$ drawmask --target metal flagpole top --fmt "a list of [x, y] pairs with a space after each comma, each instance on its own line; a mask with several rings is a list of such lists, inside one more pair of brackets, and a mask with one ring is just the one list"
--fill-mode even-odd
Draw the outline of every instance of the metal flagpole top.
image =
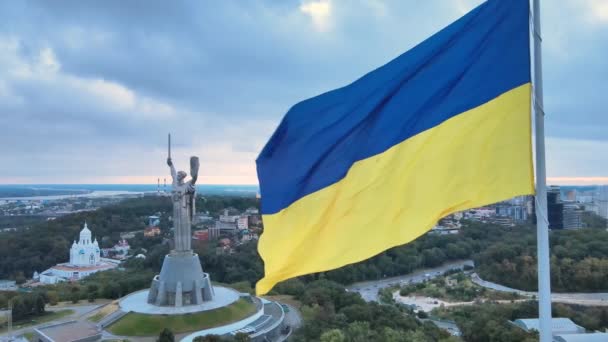
[[171, 158], [171, 135], [169, 132], [168, 137], [168, 158]]

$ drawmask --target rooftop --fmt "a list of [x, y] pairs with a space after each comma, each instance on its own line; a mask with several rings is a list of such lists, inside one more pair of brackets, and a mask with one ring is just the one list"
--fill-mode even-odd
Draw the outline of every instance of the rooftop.
[[[561, 334], [584, 333], [586, 328], [577, 325], [571, 320], [568, 318], [552, 318], [552, 330], [554, 334]], [[535, 318], [531, 319], [519, 319], [514, 321], [513, 324], [517, 326], [526, 331], [530, 331], [534, 330], [539, 331], [539, 319]]]
[[215, 224], [215, 229], [228, 230], [237, 230], [237, 226], [236, 222], [230, 222], [216, 221]]
[[67, 263], [61, 264], [59, 264], [50, 268], [51, 269], [66, 271], [84, 271], [99, 270], [103, 270], [113, 268], [117, 266], [114, 264], [107, 263], [103, 262], [98, 263], [100, 264], [89, 266], [74, 266]]
[[99, 339], [101, 336], [101, 332], [95, 324], [82, 321], [71, 321], [51, 325], [34, 329], [36, 333], [43, 336], [52, 341], [59, 341], [63, 342], [74, 341], [92, 337], [99, 335]]

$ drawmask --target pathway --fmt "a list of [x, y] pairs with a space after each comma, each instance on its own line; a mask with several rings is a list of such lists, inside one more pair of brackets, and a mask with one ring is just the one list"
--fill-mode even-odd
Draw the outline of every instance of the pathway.
[[437, 298], [422, 296], [417, 296], [413, 295], [407, 296], [401, 296], [397, 290], [393, 294], [393, 299], [398, 303], [413, 306], [422, 311], [429, 312], [436, 308], [443, 307], [457, 306], [472, 305], [476, 303], [490, 302], [495, 303], [509, 304], [511, 303], [528, 301], [530, 299], [502, 300], [497, 300], [481, 298], [476, 301], [465, 301], [457, 302], [447, 301]]
[[[608, 306], [608, 293], [557, 293], [553, 292], [551, 295], [552, 302], [593, 306]], [[507, 287], [502, 285], [481, 279], [475, 272], [471, 277], [471, 280], [480, 286], [499, 291], [506, 292], [514, 292], [521, 295], [529, 297], [536, 297], [539, 293], [530, 291], [524, 291]]]

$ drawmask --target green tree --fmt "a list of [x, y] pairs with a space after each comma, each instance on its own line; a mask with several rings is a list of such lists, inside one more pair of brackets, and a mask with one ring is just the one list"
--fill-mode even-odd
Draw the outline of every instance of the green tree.
[[99, 288], [97, 284], [95, 283], [88, 283], [86, 287], [88, 293], [95, 293], [96, 296]]
[[113, 282], [106, 284], [103, 288], [102, 292], [104, 298], [115, 299], [119, 298], [121, 295], [121, 291], [120, 287], [117, 283]]
[[234, 341], [239, 342], [247, 342], [251, 341], [251, 339], [248, 334], [240, 332], [234, 335]]
[[50, 305], [55, 305], [57, 304], [59, 300], [59, 295], [58, 297], [57, 291], [52, 290], [46, 292], [47, 298]]
[[347, 326], [346, 330], [346, 334], [348, 341], [357, 342], [366, 342], [375, 340], [374, 337], [374, 332], [370, 328], [370, 322], [353, 322]]
[[382, 331], [380, 340], [384, 342], [408, 342], [406, 333], [405, 332], [386, 327]]
[[164, 328], [160, 333], [157, 342], [174, 342], [175, 340], [173, 332], [167, 328]]
[[19, 271], [15, 277], [15, 280], [17, 284], [22, 284], [26, 282], [26, 280], [27, 280], [22, 271]]
[[600, 326], [605, 328], [608, 327], [608, 312], [604, 307], [601, 311], [599, 319], [599, 322]]
[[419, 310], [417, 313], [417, 317], [421, 319], [425, 319], [428, 318], [428, 314], [424, 311], [423, 310]]
[[13, 298], [12, 299], [12, 316], [14, 320], [19, 320], [23, 319], [29, 315], [30, 311], [26, 306], [22, 297], [21, 296], [17, 296]]
[[8, 299], [9, 299], [8, 295], [3, 292], [0, 292], [0, 308], [4, 308], [8, 307]]
[[582, 218], [583, 224], [584, 222], [585, 227], [593, 228], [606, 229], [608, 220], [592, 212], [585, 211], [587, 212], [583, 212]]
[[432, 340], [426, 336], [422, 330], [417, 330], [415, 331], [406, 333], [405, 337], [405, 341], [412, 342], [432, 342]]
[[78, 302], [80, 299], [79, 287], [74, 286], [72, 287], [71, 288], [71, 293], [70, 298], [73, 304], [74, 303], [78, 303]]
[[97, 293], [95, 292], [89, 292], [87, 296], [87, 298], [88, 302], [92, 303], [95, 302], [95, 301], [97, 297]]
[[38, 294], [39, 295], [36, 295], [34, 312], [35, 312], [36, 315], [41, 315], [45, 313], [45, 306], [46, 304], [42, 295]]
[[346, 338], [343, 332], [339, 329], [334, 329], [326, 331], [322, 334], [320, 338], [320, 342], [345, 342]]

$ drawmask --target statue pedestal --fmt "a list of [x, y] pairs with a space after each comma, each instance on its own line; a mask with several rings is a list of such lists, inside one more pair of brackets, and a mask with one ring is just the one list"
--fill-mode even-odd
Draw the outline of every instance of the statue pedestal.
[[203, 272], [198, 255], [190, 251], [172, 251], [170, 254], [166, 255], [160, 273], [154, 277], [148, 296], [147, 303], [159, 306], [177, 306], [198, 305], [204, 302], [213, 300], [214, 294], [209, 275]]

